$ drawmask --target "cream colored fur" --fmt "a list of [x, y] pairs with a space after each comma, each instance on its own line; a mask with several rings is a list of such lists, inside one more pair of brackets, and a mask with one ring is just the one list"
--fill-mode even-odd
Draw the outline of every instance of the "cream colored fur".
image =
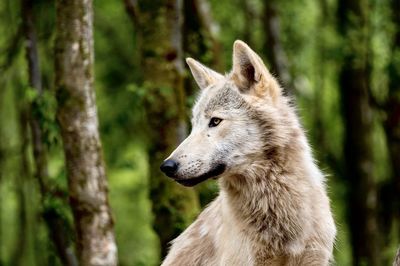
[[[189, 137], [173, 152], [169, 158], [179, 161], [179, 169], [175, 179], [190, 179], [210, 171], [215, 163], [224, 164], [226, 168], [222, 175], [217, 176], [220, 189], [219, 195], [180, 236], [173, 241], [169, 253], [162, 266], [221, 265], [328, 265], [332, 258], [332, 252], [336, 231], [330, 208], [323, 176], [315, 164], [303, 130], [287, 97], [283, 96], [277, 81], [270, 74], [259, 57], [244, 42], [236, 41], [234, 45], [233, 62], [233, 70], [229, 75], [223, 76], [209, 69], [192, 59], [187, 60], [196, 81], [203, 90], [193, 110], [193, 130]], [[208, 122], [213, 117], [221, 118], [222, 122], [216, 127], [209, 127]]]

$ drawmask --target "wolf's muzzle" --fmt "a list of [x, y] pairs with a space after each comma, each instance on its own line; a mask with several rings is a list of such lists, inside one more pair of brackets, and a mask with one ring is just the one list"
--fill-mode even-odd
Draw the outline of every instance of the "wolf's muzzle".
[[179, 166], [177, 162], [173, 160], [170, 159], [163, 162], [160, 167], [160, 170], [164, 173], [169, 177], [174, 177], [178, 169], [178, 165]]
[[225, 171], [226, 167], [226, 165], [224, 164], [216, 164], [210, 171], [199, 176], [185, 179], [176, 179], [174, 180], [181, 184], [188, 187], [191, 187], [206, 180], [210, 178], [216, 177], [220, 175]]

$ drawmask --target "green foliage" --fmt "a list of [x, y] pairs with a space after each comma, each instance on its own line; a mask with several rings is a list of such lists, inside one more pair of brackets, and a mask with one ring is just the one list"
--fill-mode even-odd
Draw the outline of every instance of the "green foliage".
[[52, 145], [57, 145], [60, 141], [60, 135], [57, 124], [56, 119], [56, 109], [57, 107], [56, 100], [53, 93], [47, 90], [46, 90], [40, 95], [35, 88], [27, 87], [24, 92], [25, 92], [26, 106], [32, 106], [31, 110], [31, 114], [33, 118], [37, 119], [43, 132], [43, 141], [49, 149]]

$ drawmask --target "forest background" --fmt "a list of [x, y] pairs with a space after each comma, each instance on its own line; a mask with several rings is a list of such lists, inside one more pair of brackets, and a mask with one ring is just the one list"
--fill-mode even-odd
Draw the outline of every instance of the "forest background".
[[400, 0], [135, 0], [101, 1], [81, 0], [23, 0], [19, 1], [3, 0], [0, 6], [0, 265], [158, 265], [168, 249], [166, 244], [190, 224], [202, 208], [216, 196], [218, 189], [215, 181], [208, 181], [195, 188], [183, 188], [164, 177], [158, 169], [160, 162], [190, 131], [190, 110], [198, 90], [184, 63], [184, 58], [190, 56], [223, 73], [231, 67], [232, 44], [237, 38], [245, 41], [262, 56], [268, 67], [295, 101], [318, 163], [325, 173], [338, 232], [334, 254], [337, 265], [391, 265], [400, 238]]

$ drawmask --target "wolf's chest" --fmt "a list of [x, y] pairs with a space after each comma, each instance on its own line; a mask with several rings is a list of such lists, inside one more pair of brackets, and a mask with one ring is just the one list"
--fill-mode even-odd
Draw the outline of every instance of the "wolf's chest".
[[252, 238], [251, 240], [246, 233], [237, 229], [228, 226], [221, 229], [218, 235], [217, 244], [216, 246], [218, 250], [217, 265], [239, 265], [248, 266], [269, 265], [273, 266], [278, 265], [284, 265], [286, 260], [286, 256], [275, 255], [269, 252], [270, 248], [256, 244]]
[[243, 233], [234, 226], [228, 222], [224, 222], [226, 223], [218, 230], [216, 240], [216, 246], [218, 250], [218, 265], [253, 265], [253, 250], [251, 242]]

